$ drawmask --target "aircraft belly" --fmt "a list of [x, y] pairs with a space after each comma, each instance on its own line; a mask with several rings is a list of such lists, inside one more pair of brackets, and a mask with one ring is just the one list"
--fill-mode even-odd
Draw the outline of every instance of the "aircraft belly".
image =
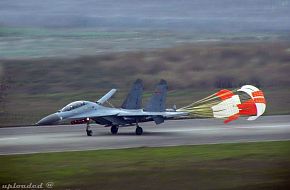
[[92, 118], [97, 124], [104, 125], [111, 125], [111, 122], [101, 117], [97, 117], [99, 118]]
[[106, 117], [101, 117], [104, 119], [108, 121], [113, 125], [124, 125], [130, 123], [131, 123], [133, 122], [129, 122], [125, 120], [121, 117], [111, 116], [104, 116]]

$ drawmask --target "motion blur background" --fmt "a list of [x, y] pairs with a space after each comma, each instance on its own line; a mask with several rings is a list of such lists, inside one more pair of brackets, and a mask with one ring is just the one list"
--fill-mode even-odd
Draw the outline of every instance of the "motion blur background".
[[28, 0], [0, 0], [0, 77], [1, 81], [0, 102], [0, 126], [35, 123], [43, 116], [55, 111], [71, 101], [82, 99], [95, 100], [109, 89], [118, 87], [119, 91], [112, 102], [117, 107], [123, 99], [130, 85], [137, 78], [143, 79], [145, 86], [144, 102], [150, 96], [155, 84], [162, 78], [167, 80], [169, 84], [168, 108], [175, 104], [179, 107], [210, 94], [221, 88], [236, 88], [244, 84], [253, 84], [264, 90], [268, 103], [267, 114], [290, 114], [290, 94], [290, 0], [221, 0], [217, 1], [201, 0], [166, 1], [160, 0], [144, 1], [124, 0], [120, 1], [102, 0], [98, 1], [90, 0], [52, 0], [48, 1]]

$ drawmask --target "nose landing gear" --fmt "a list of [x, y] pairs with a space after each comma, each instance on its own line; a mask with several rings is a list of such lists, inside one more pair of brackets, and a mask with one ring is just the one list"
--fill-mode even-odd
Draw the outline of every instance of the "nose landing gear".
[[87, 120], [86, 129], [87, 136], [92, 136], [93, 133], [89, 124], [90, 120], [89, 118], [85, 119]]

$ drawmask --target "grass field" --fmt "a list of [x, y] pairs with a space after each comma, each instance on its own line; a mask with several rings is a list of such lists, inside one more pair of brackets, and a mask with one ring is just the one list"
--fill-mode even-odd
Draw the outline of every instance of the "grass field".
[[22, 155], [0, 156], [0, 179], [1, 185], [15, 182], [19, 184], [40, 183], [54, 182], [54, 189], [167, 189], [289, 189], [290, 185], [289, 176], [290, 178], [290, 141], [275, 142], [243, 143], [231, 144], [202, 145], [158, 148], [139, 148], [116, 150], [106, 150], [75, 152], [34, 154], [26, 155]]
[[266, 40], [266, 41], [278, 39], [285, 40], [289, 39], [288, 33], [261, 33], [257, 32], [227, 33], [199, 32], [161, 30], [139, 29], [132, 29], [124, 28], [120, 30], [110, 30], [99, 28], [56, 28], [18, 27], [7, 27], [0, 25], [0, 59], [23, 59], [48, 57], [52, 58], [57, 57], [67, 58], [65, 57], [76, 58], [80, 56], [94, 55], [100, 55], [105, 53], [139, 51], [145, 51], [162, 48], [167, 48], [186, 43], [191, 43], [201, 41], [238, 40]]
[[[159, 30], [149, 31], [151, 30], [129, 30], [124, 29], [117, 31], [109, 31], [99, 28], [77, 28], [65, 28], [60, 29], [46, 28], [12, 27], [6, 27], [0, 26], [0, 58], [9, 59], [14, 59], [50, 57], [66, 57], [75, 58], [80, 56], [93, 55], [100, 55], [105, 53], [120, 52], [126, 52], [139, 50], [143, 51], [161, 48], [171, 47], [178, 44], [193, 42], [200, 40], [208, 41], [219, 39], [234, 39], [238, 37], [241, 39], [258, 39], [262, 35], [258, 33], [242, 34], [233, 34], [229, 35], [200, 33], [199, 34], [188, 32], [178, 32]], [[278, 38], [279, 36], [283, 38], [283, 36], [272, 34], [262, 34], [264, 39]]]

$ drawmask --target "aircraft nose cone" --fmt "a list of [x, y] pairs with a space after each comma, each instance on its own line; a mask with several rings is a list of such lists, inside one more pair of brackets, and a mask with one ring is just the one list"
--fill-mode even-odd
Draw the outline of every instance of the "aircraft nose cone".
[[35, 124], [39, 125], [51, 125], [57, 123], [60, 119], [60, 117], [56, 114], [55, 113], [50, 115], [49, 115], [43, 118]]

